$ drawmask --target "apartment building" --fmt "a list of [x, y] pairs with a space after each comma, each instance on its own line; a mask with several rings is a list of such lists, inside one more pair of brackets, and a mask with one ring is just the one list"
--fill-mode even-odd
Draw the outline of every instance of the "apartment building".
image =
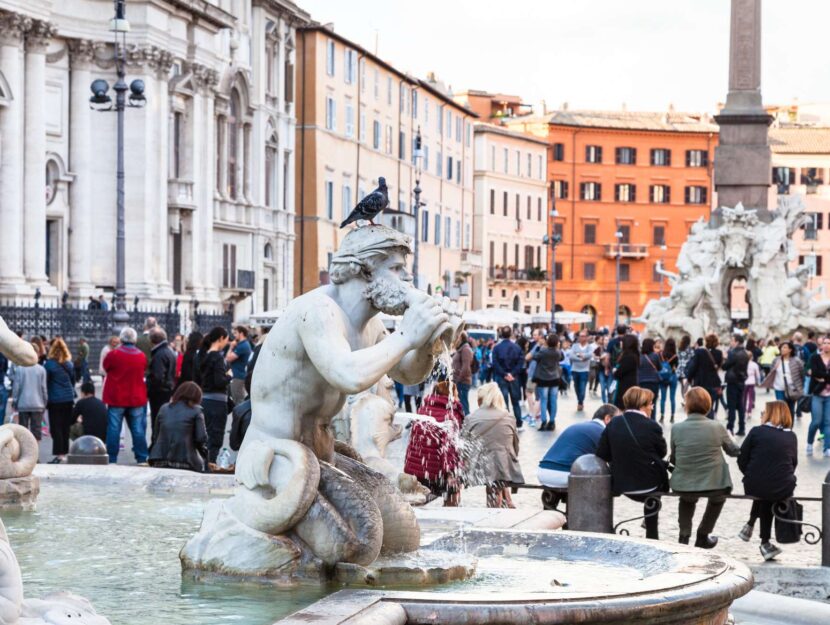
[[[391, 207], [375, 220], [417, 237], [419, 252], [418, 286], [432, 294], [443, 293], [458, 301], [463, 308], [469, 307], [469, 274], [480, 265], [480, 255], [471, 254], [473, 243], [473, 170], [472, 123], [476, 115], [455, 101], [435, 77], [423, 80], [408, 75], [328, 27], [315, 25], [297, 30], [298, 121], [297, 144], [300, 154], [297, 171], [297, 199], [295, 286], [296, 296], [327, 282], [330, 259], [345, 234], [338, 226], [360, 200], [377, 186], [379, 177], [386, 178]], [[420, 180], [421, 196], [416, 218], [413, 193], [417, 176]], [[421, 157], [416, 159], [415, 141], [420, 132]]]
[[[617, 318], [623, 322], [639, 314], [649, 300], [668, 293], [671, 287], [656, 270], [658, 264], [671, 269], [693, 223], [701, 217], [708, 219], [712, 197], [712, 164], [718, 129], [706, 116], [673, 112], [580, 111], [566, 109], [504, 120], [509, 128], [542, 137], [548, 142], [548, 190], [553, 212], [549, 229], [562, 237], [556, 252], [556, 308], [590, 313], [596, 326], [611, 326]], [[617, 288], [619, 288], [619, 310], [615, 310]]]

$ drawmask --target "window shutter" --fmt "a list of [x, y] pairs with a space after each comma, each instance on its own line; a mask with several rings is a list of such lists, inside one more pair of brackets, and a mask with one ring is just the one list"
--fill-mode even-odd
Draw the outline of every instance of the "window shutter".
[[649, 189], [649, 202], [651, 203], [655, 203], [655, 186], [650, 184]]
[[665, 165], [670, 167], [671, 163], [671, 150], [667, 149], [665, 151]]
[[620, 189], [621, 185], [619, 184], [615, 184], [615, 196], [614, 198], [616, 202], [620, 201]]
[[708, 151], [702, 151], [701, 154], [701, 165], [704, 166], [708, 166]]
[[637, 152], [636, 148], [630, 148], [630, 164], [634, 165], [636, 164], [637, 156]]
[[816, 229], [818, 230], [823, 229], [823, 213], [817, 213], [816, 216]]
[[685, 204], [689, 204], [690, 200], [690, 186], [689, 188], [688, 186], [684, 188], [684, 202]]
[[584, 182], [579, 184], [580, 195], [580, 199], [584, 200], [585, 198], [585, 188], [586, 182], [585, 184]]
[[601, 201], [601, 184], [599, 183], [595, 183], [595, 195], [594, 199], [597, 201]]
[[671, 187], [665, 184], [664, 189], [664, 203], [670, 203], [670, 195]]
[[708, 190], [705, 186], [700, 188], [701, 194], [701, 203], [706, 205], [707, 201], [707, 194]]
[[816, 255], [815, 260], [815, 268], [816, 276], [821, 276], [822, 274], [822, 256], [820, 255]]
[[651, 149], [650, 152], [650, 164], [652, 165], [656, 165], [656, 156], [657, 150], [655, 149]]
[[691, 163], [691, 150], [686, 150], [686, 167], [689, 167]]
[[615, 148], [615, 161], [618, 165], [619, 164], [623, 161], [621, 161], [622, 149], [618, 147], [619, 148]]
[[591, 146], [586, 146], [585, 151], [585, 159], [586, 163], [588, 163], [592, 162], [590, 158]]
[[630, 192], [629, 201], [631, 202], [635, 202], [636, 200], [636, 185], [632, 184], [630, 186]]

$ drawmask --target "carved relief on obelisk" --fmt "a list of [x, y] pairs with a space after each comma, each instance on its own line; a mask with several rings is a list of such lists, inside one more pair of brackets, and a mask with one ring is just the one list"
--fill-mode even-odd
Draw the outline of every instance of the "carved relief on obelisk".
[[761, 69], [761, 0], [732, 0], [731, 7], [730, 52], [729, 75], [729, 89], [726, 105], [726, 110], [761, 110], [762, 106], [760, 93]]

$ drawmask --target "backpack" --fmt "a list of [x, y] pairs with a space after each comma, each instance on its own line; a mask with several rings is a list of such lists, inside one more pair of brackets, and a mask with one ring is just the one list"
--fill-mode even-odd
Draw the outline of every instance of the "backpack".
[[473, 353], [473, 357], [470, 364], [470, 368], [472, 375], [477, 375], [480, 369], [480, 364], [478, 359], [475, 353]]
[[669, 362], [664, 360], [661, 362], [661, 366], [658, 373], [661, 383], [665, 384], [669, 384], [674, 373]]

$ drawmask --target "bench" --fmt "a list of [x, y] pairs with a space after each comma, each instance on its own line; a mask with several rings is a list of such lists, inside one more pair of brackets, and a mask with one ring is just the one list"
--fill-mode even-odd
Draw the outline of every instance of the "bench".
[[[555, 510], [561, 512], [567, 516], [567, 499], [568, 489], [565, 487], [553, 487], [540, 484], [525, 483], [523, 484], [512, 484], [511, 488], [511, 492], [515, 494], [520, 489], [542, 490], [541, 499], [544, 510]], [[566, 507], [565, 511], [557, 509], [560, 503], [564, 503]]]

